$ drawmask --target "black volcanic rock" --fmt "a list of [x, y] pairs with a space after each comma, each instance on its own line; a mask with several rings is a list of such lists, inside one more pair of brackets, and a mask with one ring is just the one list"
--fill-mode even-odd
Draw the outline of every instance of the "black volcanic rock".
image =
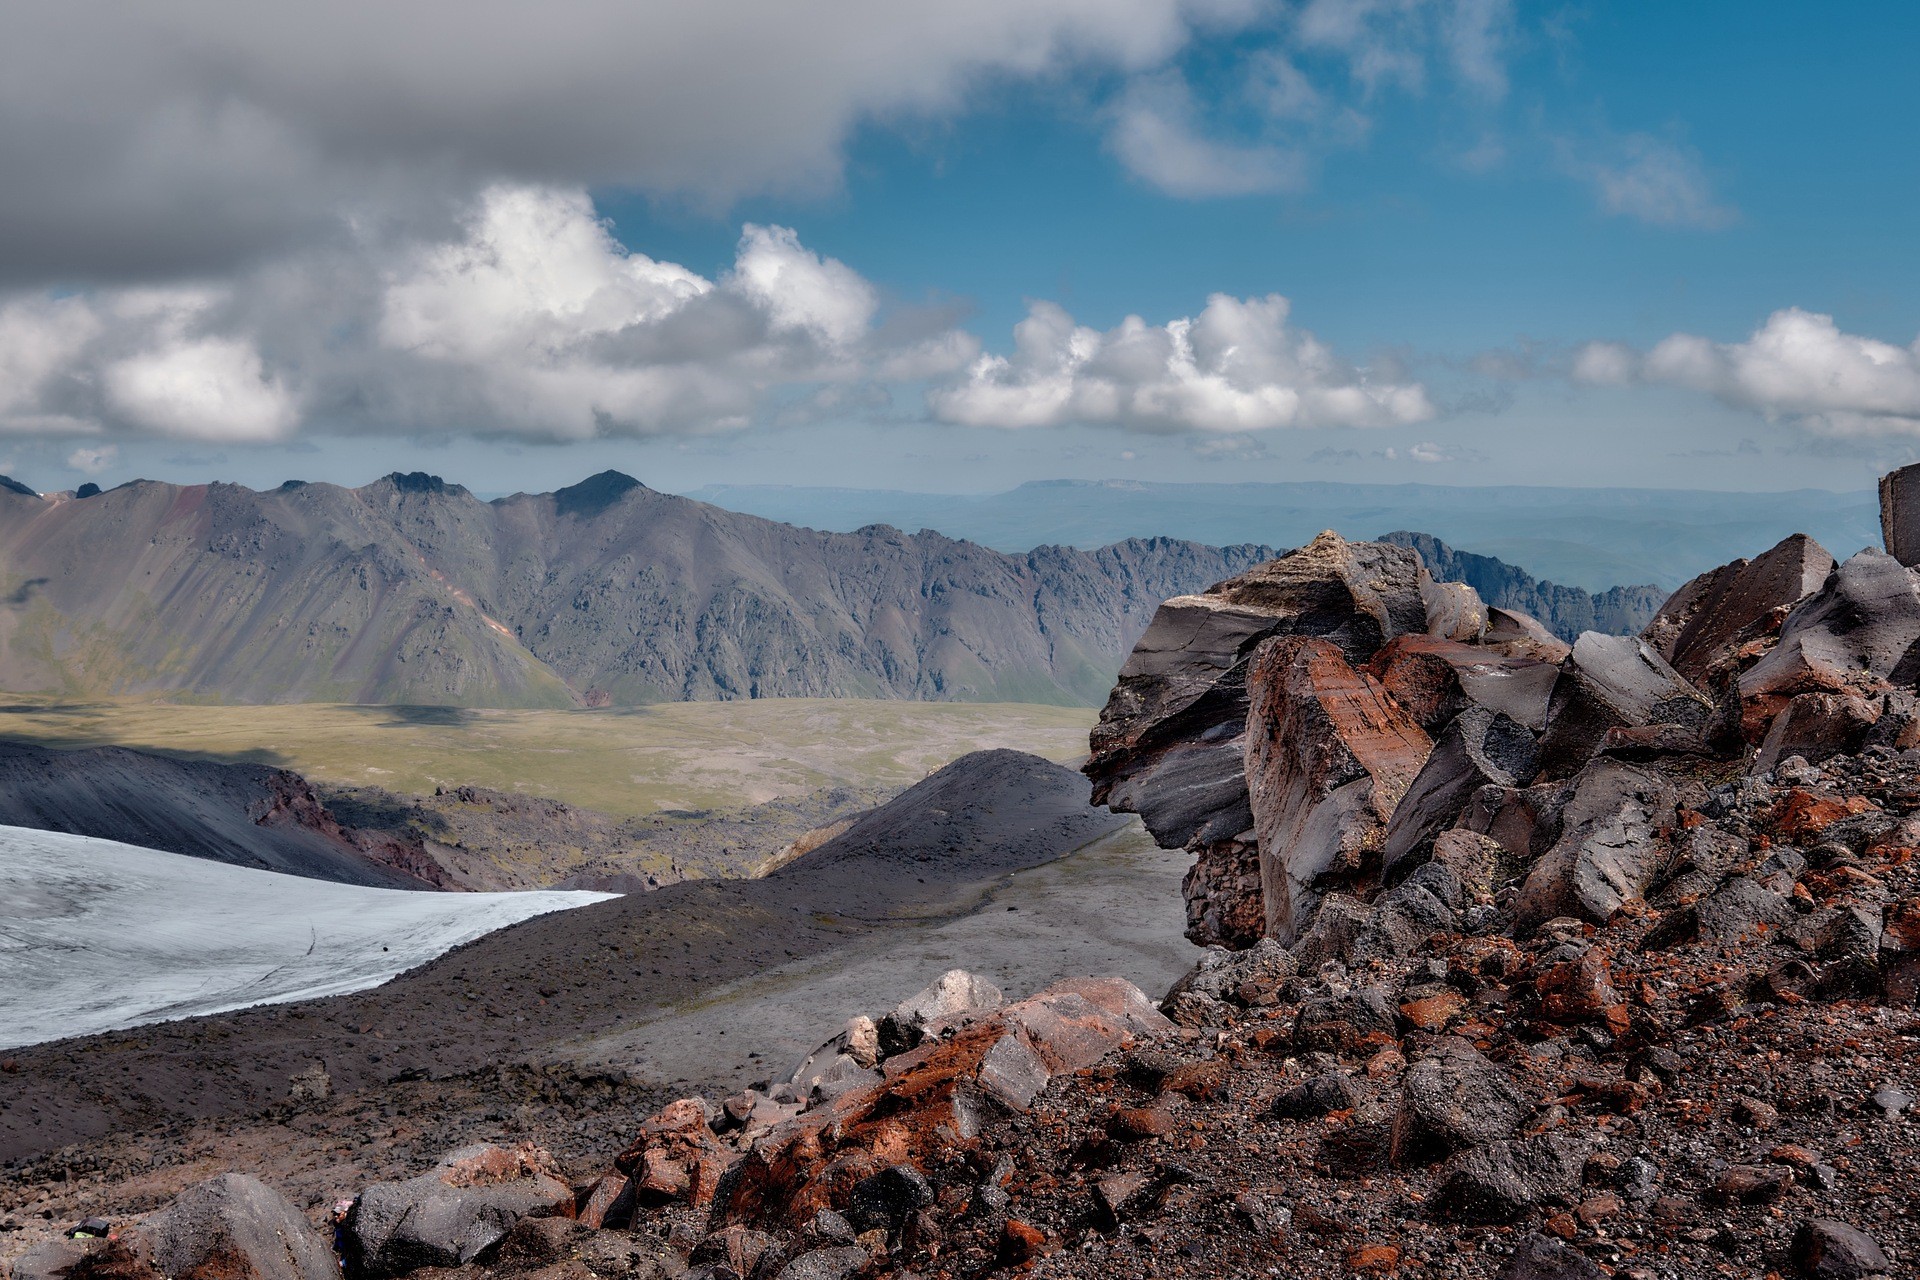
[[1435, 580], [1466, 583], [1474, 588], [1489, 606], [1520, 612], [1542, 621], [1554, 634], [1570, 643], [1586, 630], [1622, 635], [1636, 633], [1649, 623], [1668, 595], [1655, 585], [1616, 586], [1598, 594], [1533, 578], [1520, 568], [1488, 556], [1456, 550], [1431, 535], [1401, 530], [1381, 535], [1378, 541], [1414, 550]]
[[8, 476], [0, 475], [0, 491], [9, 492], [29, 497], [39, 497], [40, 495], [33, 489]]
[[[1169, 539], [1134, 540], [1093, 551], [1048, 546], [1014, 557], [929, 532], [910, 535], [883, 526], [848, 535], [798, 529], [657, 492], [609, 471], [554, 494], [514, 496], [485, 504], [459, 486], [423, 473], [393, 474], [357, 490], [316, 482], [262, 493], [227, 483], [185, 487], [140, 480], [80, 504], [0, 503], [1, 630], [11, 638], [0, 657], [0, 686], [16, 692], [175, 693], [239, 702], [323, 701], [506, 706], [639, 705], [660, 701], [812, 696], [1097, 703], [1159, 602], [1235, 575], [1272, 556], [1266, 547], [1213, 548]], [[8, 596], [39, 577], [31, 602]]]

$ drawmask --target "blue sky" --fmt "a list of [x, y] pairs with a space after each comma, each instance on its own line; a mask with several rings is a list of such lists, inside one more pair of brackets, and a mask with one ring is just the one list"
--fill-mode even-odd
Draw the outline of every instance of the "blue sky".
[[[716, 5], [692, 19], [667, 6], [564, 0], [531, 46], [502, 2], [447, 45], [426, 40], [441, 0], [409, 1], [301, 34], [235, 4], [104, 50], [49, 9], [13, 21], [11, 94], [41, 114], [0, 113], [0, 161], [33, 179], [0, 201], [0, 464], [47, 488], [132, 477], [357, 480], [389, 467], [428, 467], [488, 492], [558, 484], [610, 465], [671, 489], [729, 480], [982, 491], [1051, 476], [1855, 488], [1920, 452], [1920, 267], [1913, 249], [1916, 8], [1897, 4], [1536, 5], [1499, 0], [1037, 1], [925, 16], [847, 3]], [[181, 122], [171, 131], [126, 132], [141, 118]]]

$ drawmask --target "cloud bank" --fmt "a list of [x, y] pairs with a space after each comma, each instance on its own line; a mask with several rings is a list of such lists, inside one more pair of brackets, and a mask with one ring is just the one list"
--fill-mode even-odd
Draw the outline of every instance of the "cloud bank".
[[870, 377], [939, 376], [960, 370], [979, 350], [969, 335], [904, 316], [886, 325], [878, 291], [848, 265], [812, 252], [787, 228], [747, 225], [731, 269], [716, 279], [630, 251], [616, 241], [580, 190], [500, 185], [483, 192], [451, 239], [293, 258], [221, 286], [102, 290], [55, 299], [30, 293], [0, 304], [0, 432], [20, 434], [125, 434], [235, 443], [271, 443], [310, 423], [344, 429], [472, 430], [555, 440], [743, 426], [770, 398], [798, 387], [857, 383]]
[[1013, 353], [979, 357], [959, 383], [931, 391], [928, 402], [937, 419], [964, 425], [1021, 428], [1077, 423], [1111, 425], [1146, 431], [1246, 432], [1286, 428], [1399, 426], [1426, 421], [1437, 411], [1419, 383], [1373, 378], [1344, 360], [1309, 332], [1289, 325], [1289, 301], [1277, 295], [1245, 300], [1215, 293], [1199, 316], [1151, 326], [1135, 315], [1105, 333], [1078, 324], [1055, 303], [1035, 303], [1015, 329]]
[[1729, 405], [1757, 411], [1770, 418], [1789, 418], [1816, 430], [1839, 435], [1920, 435], [1920, 339], [1905, 347], [1842, 331], [1831, 316], [1788, 307], [1775, 312], [1743, 342], [1721, 343], [1690, 334], [1673, 334], [1642, 354], [1623, 343], [1589, 342], [1576, 351], [1570, 372], [1574, 381], [1590, 385], [1658, 385], [1706, 393]]

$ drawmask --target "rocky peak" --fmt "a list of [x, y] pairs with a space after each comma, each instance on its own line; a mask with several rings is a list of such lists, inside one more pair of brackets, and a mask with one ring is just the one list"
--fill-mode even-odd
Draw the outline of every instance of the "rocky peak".
[[553, 495], [557, 515], [590, 518], [613, 506], [632, 491], [647, 489], [641, 482], [623, 473], [609, 469], [573, 485], [556, 490]]

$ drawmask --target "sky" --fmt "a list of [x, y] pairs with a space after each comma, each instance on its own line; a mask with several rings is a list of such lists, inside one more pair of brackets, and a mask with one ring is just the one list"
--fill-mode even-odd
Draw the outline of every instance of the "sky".
[[695, 6], [609, 0], [340, 0], [325, 6], [210, 0], [141, 7], [87, 0], [0, 0], [0, 470], [44, 490], [132, 479], [362, 482], [390, 470], [433, 470], [483, 493], [552, 488], [613, 466], [666, 490], [746, 482], [988, 492], [1047, 477], [1853, 490], [1920, 454], [1920, 257], [1914, 250], [1920, 7], [1895, 3], [1530, 4], [1517, 0], [976, 0], [962, 7], [853, 0], [723, 0]]

